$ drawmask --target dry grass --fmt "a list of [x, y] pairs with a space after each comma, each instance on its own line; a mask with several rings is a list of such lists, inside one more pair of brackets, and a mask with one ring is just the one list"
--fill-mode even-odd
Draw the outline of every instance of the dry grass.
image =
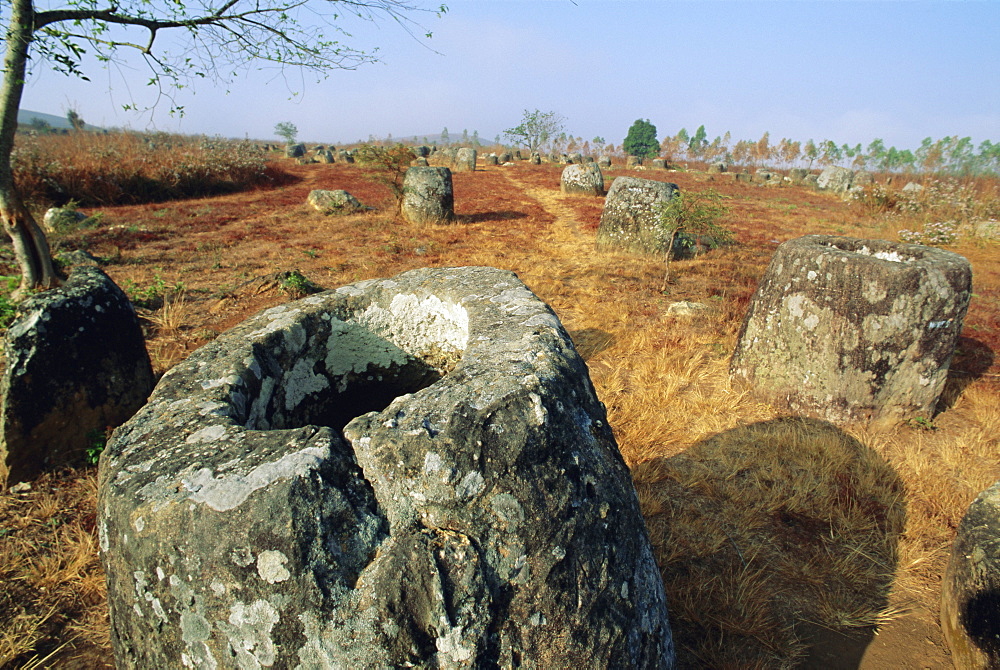
[[[909, 222], [861, 214], [833, 196], [798, 188], [758, 188], [699, 173], [641, 173], [643, 177], [674, 181], [684, 189], [714, 188], [730, 198], [727, 225], [737, 232], [738, 245], [695, 260], [677, 262], [669, 296], [658, 292], [663, 270], [655, 260], [592, 251], [600, 200], [559, 194], [559, 167], [521, 165], [454, 175], [458, 224], [415, 230], [391, 219], [389, 193], [349, 165], [285, 166], [297, 181], [276, 189], [161, 205], [107, 208], [104, 227], [69, 234], [57, 242], [66, 247], [84, 246], [111, 260], [106, 270], [120, 282], [184, 284], [184, 290], [147, 313], [148, 342], [157, 370], [164, 371], [203, 342], [262, 308], [288, 299], [287, 293], [254, 278], [294, 268], [327, 288], [424, 266], [489, 265], [513, 270], [558, 313], [586, 361], [632, 474], [666, 585], [681, 667], [750, 668], [795, 667], [808, 659], [813, 628], [868, 634], [902, 616], [935, 620], [940, 579], [957, 523], [975, 494], [1000, 477], [995, 455], [1000, 439], [1000, 367], [993, 354], [1000, 345], [1000, 263], [993, 247], [963, 241], [956, 249], [974, 263], [976, 290], [946, 395], [945, 409], [930, 426], [842, 426], [787, 417], [730, 383], [726, 368], [746, 306], [777, 242], [813, 232], [891, 238]], [[2, 496], [3, 521], [18, 532], [4, 535], [0, 567], [5, 583], [17, 584], [0, 610], [5, 658], [42, 658], [67, 641], [58, 658], [83, 657], [83, 668], [108, 660], [106, 624], [93, 550], [92, 471], [83, 471], [39, 481], [29, 494]], [[312, 188], [344, 188], [381, 211], [326, 218], [303, 204]], [[667, 317], [665, 307], [675, 300], [703, 301], [712, 310], [697, 317]], [[86, 512], [60, 517], [70, 499], [86, 500]], [[50, 533], [45, 519], [65, 519]], [[38, 549], [47, 541], [54, 558]]]

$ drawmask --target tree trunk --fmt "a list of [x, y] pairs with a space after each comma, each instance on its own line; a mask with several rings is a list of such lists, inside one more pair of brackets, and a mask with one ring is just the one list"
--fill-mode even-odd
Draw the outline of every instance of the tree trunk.
[[48, 288], [57, 282], [46, 237], [22, 202], [14, 183], [11, 159], [17, 125], [17, 117], [24, 85], [27, 57], [34, 30], [34, 9], [31, 0], [14, 0], [7, 32], [7, 48], [4, 60], [4, 77], [0, 92], [0, 218], [13, 243], [15, 254], [22, 273], [22, 281], [19, 292], [40, 288]]

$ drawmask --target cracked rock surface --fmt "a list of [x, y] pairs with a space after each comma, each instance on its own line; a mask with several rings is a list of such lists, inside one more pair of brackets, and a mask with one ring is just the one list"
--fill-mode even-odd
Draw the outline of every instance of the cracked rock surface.
[[966, 258], [955, 253], [927, 246], [833, 236], [809, 235], [780, 244], [751, 301], [731, 363], [730, 374], [750, 383], [758, 394], [797, 412], [833, 421], [894, 420], [932, 416], [941, 393], [971, 295], [971, 268]]
[[107, 574], [114, 650], [118, 667], [357, 668], [411, 667], [670, 668], [675, 661], [663, 589], [631, 481], [584, 365], [554, 313], [510, 272], [487, 268], [415, 270], [390, 279], [362, 282], [267, 310], [229, 331], [165, 375], [146, 406], [115, 434], [101, 460], [98, 518], [102, 559]]

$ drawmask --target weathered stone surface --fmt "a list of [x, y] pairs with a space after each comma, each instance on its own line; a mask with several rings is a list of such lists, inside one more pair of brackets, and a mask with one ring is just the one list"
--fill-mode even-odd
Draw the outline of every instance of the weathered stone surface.
[[426, 158], [430, 155], [431, 151], [431, 147], [424, 145], [417, 145], [410, 148], [415, 156], [415, 157], [422, 158]]
[[429, 165], [428, 159], [423, 157], [417, 157], [409, 164], [412, 166], [425, 167]]
[[97, 267], [82, 266], [75, 268], [64, 285], [29, 298], [18, 307], [19, 316], [8, 329], [5, 342], [6, 366], [0, 388], [4, 400], [0, 409], [0, 483], [21, 481], [33, 477], [46, 467], [81, 463], [92, 440], [87, 435], [95, 431], [102, 436], [107, 427], [121, 424], [143, 405], [155, 382], [137, 317], [126, 295]]
[[666, 313], [673, 316], [694, 316], [708, 312], [710, 308], [702, 302], [678, 301], [670, 304], [667, 308]]
[[942, 586], [941, 623], [943, 635], [951, 651], [954, 667], [964, 670], [985, 670], [1000, 667], [1000, 541], [1000, 481], [981, 493], [971, 505], [959, 525]]
[[500, 163], [498, 157], [495, 153], [491, 153], [485, 157], [485, 161], [484, 161], [486, 165], [496, 166]]
[[911, 195], [918, 195], [923, 192], [924, 188], [921, 184], [914, 182], [909, 182], [900, 190], [904, 193]]
[[680, 191], [676, 184], [630, 177], [616, 177], [612, 183], [606, 198], [597, 234], [597, 250], [622, 249], [646, 253], [658, 253], [662, 251], [666, 242], [659, 226], [658, 206], [666, 203]]
[[329, 150], [324, 150], [318, 153], [321, 162], [327, 164], [331, 164], [335, 162], [335, 158], [333, 152]]
[[449, 223], [454, 219], [454, 198], [451, 171], [446, 167], [429, 167], [415, 166], [408, 169], [404, 178], [403, 188], [404, 192], [401, 208], [401, 212], [405, 220], [412, 224], [419, 225]]
[[80, 225], [88, 218], [86, 214], [69, 208], [64, 208], [54, 207], [47, 210], [43, 217], [43, 228], [47, 233], [57, 232]]
[[883, 241], [813, 235], [788, 241], [779, 246], [751, 301], [731, 363], [731, 374], [750, 383], [758, 394], [797, 412], [833, 421], [933, 417], [971, 295], [971, 268], [965, 257], [937, 248]]
[[205, 667], [670, 668], [673, 651], [662, 587], [631, 482], [583, 363], [555, 315], [510, 272], [487, 268], [415, 270], [388, 280], [366, 281], [267, 310], [224, 334], [166, 374], [145, 408], [115, 434], [101, 461], [98, 521], [102, 562], [107, 572], [113, 646], [118, 668]]
[[831, 165], [826, 167], [820, 174], [817, 180], [817, 187], [821, 190], [827, 190], [836, 193], [846, 193], [850, 187], [854, 175], [853, 171], [846, 168]]
[[626, 162], [626, 168], [633, 169], [642, 165], [643, 163], [642, 158], [635, 156], [628, 156]]
[[806, 168], [791, 168], [788, 173], [789, 180], [794, 184], [802, 184], [810, 173]]
[[285, 155], [290, 158], [300, 158], [305, 156], [306, 150], [305, 145], [300, 143], [290, 144], [286, 146]]
[[651, 167], [654, 169], [658, 169], [665, 170], [667, 167], [667, 163], [665, 159], [661, 158], [654, 158], [651, 162]]
[[584, 163], [583, 156], [580, 152], [573, 152], [568, 155], [568, 162], [571, 164], [580, 164]]
[[513, 154], [510, 152], [503, 152], [499, 157], [500, 163], [505, 164], [513, 162]]
[[595, 164], [570, 164], [562, 171], [560, 183], [562, 194], [583, 194], [600, 196], [604, 194], [604, 179], [599, 167]]
[[457, 150], [454, 161], [454, 170], [457, 172], [468, 172], [475, 171], [477, 158], [477, 153], [475, 149], [463, 147]]
[[352, 153], [346, 150], [342, 149], [337, 151], [337, 156], [336, 158], [337, 162], [342, 163], [351, 164], [355, 163], [355, 159]]
[[532, 153], [529, 159], [530, 164], [535, 165], [541, 165], [541, 157], [539, 153], [535, 152], [536, 153]]
[[601, 156], [597, 162], [598, 166], [605, 169], [609, 169], [612, 165], [611, 158], [607, 156]]
[[308, 197], [308, 203], [315, 209], [326, 214], [346, 214], [355, 212], [363, 208], [362, 203], [351, 194], [344, 190], [312, 190]]
[[714, 174], [724, 173], [728, 171], [728, 167], [725, 162], [719, 161], [715, 161], [717, 162], [710, 163], [707, 168], [707, 173]]

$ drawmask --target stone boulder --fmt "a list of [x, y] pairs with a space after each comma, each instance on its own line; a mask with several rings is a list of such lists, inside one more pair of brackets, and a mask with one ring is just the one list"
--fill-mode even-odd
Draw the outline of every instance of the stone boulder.
[[583, 194], [600, 196], [604, 194], [604, 181], [600, 168], [593, 164], [570, 164], [562, 171], [560, 183], [562, 194]]
[[35, 295], [18, 306], [18, 316], [5, 334], [6, 365], [0, 387], [0, 484], [23, 481], [50, 467], [83, 463], [87, 448], [103, 438], [107, 428], [122, 424], [145, 403], [155, 381], [136, 314], [126, 294], [102, 271], [94, 266], [76, 266], [63, 286]]
[[610, 169], [612, 164], [611, 158], [607, 156], [601, 156], [597, 162], [598, 166], [605, 169]]
[[144, 409], [115, 435], [101, 460], [98, 514], [100, 554], [106, 573], [116, 667], [433, 668], [671, 668], [674, 658], [663, 589], [632, 483], [583, 362], [556, 316], [510, 272], [488, 268], [417, 269], [388, 280], [370, 280], [269, 309], [219, 337], [167, 373]]
[[850, 187], [854, 175], [853, 171], [846, 168], [831, 165], [826, 167], [820, 174], [817, 181], [817, 187], [821, 190], [825, 190], [837, 193], [846, 193]]
[[355, 159], [352, 153], [347, 150], [342, 149], [337, 151], [336, 158], [337, 162], [340, 163], [352, 164], [355, 163]]
[[327, 164], [331, 164], [335, 162], [335, 158], [333, 152], [329, 150], [324, 150], [318, 153], [321, 162]]
[[943, 635], [952, 655], [953, 667], [965, 670], [986, 670], [1000, 667], [1000, 637], [998, 633], [1000, 622], [1000, 515], [1000, 481], [981, 493], [970, 506], [959, 525], [943, 583], [940, 621]]
[[61, 232], [73, 228], [80, 227], [89, 218], [86, 214], [71, 208], [66, 208], [54, 207], [48, 209], [43, 216], [43, 228], [48, 233]]
[[513, 154], [510, 152], [504, 152], [499, 156], [499, 160], [501, 164], [505, 164], [513, 162]]
[[791, 168], [788, 172], [788, 177], [791, 183], [798, 185], [803, 183], [808, 175], [810, 174], [808, 170], [804, 168]]
[[492, 154], [487, 155], [484, 160], [485, 164], [491, 166], [495, 166], [499, 165], [499, 161], [498, 156], [494, 153], [490, 153]]
[[411, 150], [416, 158], [427, 158], [431, 153], [431, 147], [426, 145], [419, 145], [411, 147]]
[[446, 167], [429, 167], [415, 166], [408, 169], [404, 178], [401, 212], [405, 220], [415, 225], [450, 223], [454, 218], [454, 199], [451, 170]]
[[662, 158], [654, 158], [651, 162], [651, 167], [654, 169], [658, 169], [663, 170], [667, 169], [667, 161]]
[[626, 169], [634, 169], [640, 166], [642, 166], [643, 162], [642, 158], [635, 156], [627, 156], [626, 165]]
[[294, 144], [290, 144], [286, 146], [285, 153], [286, 157], [291, 158], [300, 158], [305, 156], [306, 148], [304, 144], [298, 143]]
[[309, 195], [307, 201], [315, 209], [325, 214], [348, 214], [363, 209], [363, 205], [356, 197], [344, 190], [312, 190]]
[[717, 161], [709, 164], [706, 171], [710, 174], [716, 174], [725, 173], [728, 171], [728, 167], [726, 163], [722, 161]]
[[758, 395], [796, 412], [832, 421], [900, 420], [932, 416], [944, 384], [971, 294], [971, 268], [964, 256], [927, 246], [830, 236], [810, 235], [780, 244], [752, 299], [729, 367], [733, 377], [747, 381]]
[[598, 250], [619, 249], [643, 253], [661, 253], [667, 241], [661, 231], [659, 217], [659, 207], [668, 202], [680, 192], [676, 184], [631, 177], [616, 177], [608, 191], [598, 228], [596, 242]]
[[453, 169], [457, 172], [470, 172], [475, 171], [477, 158], [477, 153], [475, 149], [464, 147], [457, 150], [454, 160]]
[[412, 166], [425, 167], [429, 166], [428, 159], [423, 157], [417, 157], [411, 161], [410, 165]]
[[571, 164], [582, 164], [584, 161], [583, 155], [579, 152], [573, 152], [568, 155], [568, 162]]
[[535, 165], [541, 165], [541, 158], [540, 154], [536, 153], [532, 153], [529, 159], [530, 164]]

